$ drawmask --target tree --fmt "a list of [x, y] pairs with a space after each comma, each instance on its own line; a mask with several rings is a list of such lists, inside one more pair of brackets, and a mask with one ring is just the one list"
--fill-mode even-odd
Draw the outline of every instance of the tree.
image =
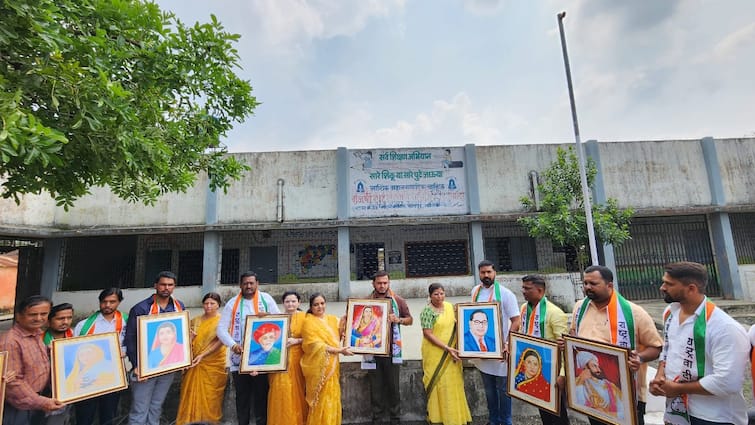
[[248, 167], [227, 154], [220, 140], [231, 128], [251, 114], [257, 105], [250, 83], [234, 74], [240, 56], [233, 46], [240, 36], [226, 32], [213, 15], [210, 23], [187, 26], [154, 4], [140, 0], [0, 0], [0, 179], [3, 197], [19, 201], [22, 194], [48, 192], [66, 209], [78, 198], [88, 193], [90, 187], [108, 185], [120, 198], [152, 204], [164, 192], [184, 191], [192, 185], [198, 172], [207, 171], [212, 189], [227, 189], [230, 179], [238, 179]]
[[[583, 270], [587, 259], [588, 234], [584, 206], [584, 200], [580, 179], [578, 157], [570, 146], [568, 150], [558, 148], [556, 160], [543, 172], [537, 188], [540, 195], [540, 210], [535, 214], [522, 217], [517, 221], [523, 225], [531, 236], [537, 238], [549, 238], [555, 246], [572, 247], [577, 254], [580, 270]], [[592, 203], [592, 212], [596, 237], [599, 241], [617, 246], [630, 238], [629, 227], [633, 209], [619, 209], [616, 199], [610, 198], [603, 204]], [[589, 187], [592, 187], [597, 171], [594, 161], [589, 157], [586, 166], [586, 175]], [[536, 211], [536, 204], [530, 196], [520, 197], [521, 204], [531, 211]]]

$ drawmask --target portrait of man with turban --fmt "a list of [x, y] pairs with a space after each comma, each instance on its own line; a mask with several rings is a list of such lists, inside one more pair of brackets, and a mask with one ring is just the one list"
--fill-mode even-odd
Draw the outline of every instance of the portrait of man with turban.
[[575, 392], [577, 403], [585, 407], [591, 408], [620, 419], [624, 419], [624, 414], [622, 401], [622, 394], [619, 387], [605, 376], [604, 372], [600, 365], [598, 357], [592, 351], [577, 351], [576, 358], [576, 363], [579, 373], [576, 379]]
[[260, 325], [253, 333], [253, 341], [250, 345], [250, 353], [248, 361], [248, 366], [269, 365], [275, 365], [281, 362], [281, 350], [279, 341], [281, 340], [281, 328], [277, 323], [268, 322]]

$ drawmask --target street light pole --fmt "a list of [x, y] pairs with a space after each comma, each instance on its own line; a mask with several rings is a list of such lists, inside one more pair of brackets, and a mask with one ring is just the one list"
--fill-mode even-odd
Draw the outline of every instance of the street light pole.
[[598, 265], [597, 248], [592, 214], [592, 210], [590, 194], [586, 176], [585, 157], [581, 143], [571, 75], [566, 42], [563, 24], [563, 20], [566, 15], [566, 11], [557, 14], [565, 69], [569, 95], [576, 146], [579, 162], [579, 168], [583, 197], [591, 258], [591, 265]]

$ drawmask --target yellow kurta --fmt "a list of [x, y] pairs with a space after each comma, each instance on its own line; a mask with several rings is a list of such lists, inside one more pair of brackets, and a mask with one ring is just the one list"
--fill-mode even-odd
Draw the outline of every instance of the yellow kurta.
[[[226, 347], [222, 346], [203, 358], [199, 364], [187, 370], [183, 377], [181, 385], [181, 396], [176, 421], [177, 425], [200, 421], [219, 422], [222, 418], [222, 403], [227, 382], [226, 363]], [[192, 352], [195, 356], [203, 353], [216, 337], [216, 329], [221, 315], [204, 320], [201, 316], [191, 320], [191, 328], [196, 330], [196, 336], [192, 342]]]
[[[464, 425], [472, 423], [471, 415], [465, 395], [462, 362], [454, 362], [450, 355], [446, 355], [440, 370], [435, 378], [435, 382], [427, 397], [428, 421], [432, 424], [457, 425]], [[423, 371], [423, 383], [427, 392], [430, 382], [445, 351], [428, 340], [423, 338], [421, 347]], [[454, 332], [455, 317], [453, 307], [449, 302], [444, 302], [444, 311], [437, 318], [432, 328], [432, 333], [443, 342], [448, 342]], [[430, 305], [425, 309], [431, 309]]]
[[[268, 398], [268, 409], [267, 424], [272, 425], [305, 425], [308, 409], [305, 397], [305, 383], [300, 362], [302, 357], [302, 344], [297, 344], [289, 348], [288, 355], [288, 368], [286, 372], [274, 373], [269, 376], [270, 388]], [[294, 312], [291, 318], [291, 338], [301, 338], [303, 324], [305, 317], [305, 312]]]
[[326, 346], [336, 347], [340, 346], [339, 337], [338, 318], [332, 315], [326, 315], [323, 320], [311, 314], [306, 314], [302, 329], [302, 345], [303, 353], [301, 364], [306, 384], [306, 398], [309, 409], [307, 417], [307, 425], [340, 425], [342, 418], [341, 394], [339, 381], [340, 373], [339, 355], [326, 352]]

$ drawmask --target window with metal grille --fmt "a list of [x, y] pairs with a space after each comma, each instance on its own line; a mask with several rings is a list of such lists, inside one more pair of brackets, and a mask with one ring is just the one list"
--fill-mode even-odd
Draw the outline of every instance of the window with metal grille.
[[186, 251], [179, 251], [179, 260], [178, 283], [179, 286], [191, 286], [202, 285], [203, 261], [203, 250], [188, 250]]
[[145, 267], [145, 281], [143, 287], [148, 287], [153, 286], [155, 277], [162, 271], [172, 271], [172, 250], [152, 250], [146, 252]]
[[447, 241], [407, 242], [405, 246], [406, 268], [406, 277], [413, 277], [444, 276], [459, 275], [465, 275], [469, 274], [469, 260], [467, 242], [466, 240], [453, 240]]
[[240, 272], [240, 249], [225, 249], [222, 250], [221, 273], [221, 277], [220, 284], [233, 284], [238, 283]]
[[755, 213], [733, 213], [729, 215], [738, 264], [755, 264]]
[[134, 287], [137, 240], [137, 236], [110, 236], [106, 237], [87, 237], [66, 239], [64, 264], [61, 282], [61, 287], [63, 291], [96, 290], [111, 287], [119, 287], [123, 288]]
[[502, 237], [498, 238], [486, 238], [484, 242], [485, 257], [495, 263], [497, 271], [534, 271], [538, 270], [536, 243], [535, 239], [528, 237]]

